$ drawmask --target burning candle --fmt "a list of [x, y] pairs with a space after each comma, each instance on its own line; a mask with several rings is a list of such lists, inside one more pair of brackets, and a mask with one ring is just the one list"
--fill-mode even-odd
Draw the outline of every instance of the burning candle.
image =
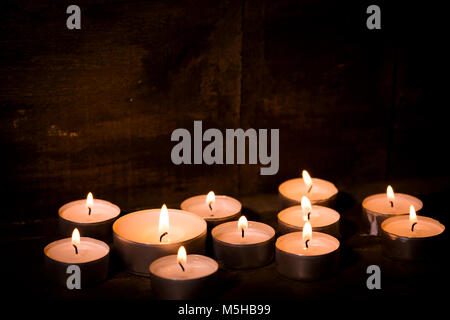
[[107, 201], [98, 199], [94, 199], [92, 193], [89, 193], [86, 199], [70, 202], [61, 207], [58, 212], [59, 216], [59, 227], [61, 234], [69, 236], [74, 228], [78, 228], [83, 235], [90, 237], [98, 238], [107, 241], [111, 241], [111, 235], [112, 225], [120, 213], [120, 208], [117, 206]]
[[280, 274], [293, 279], [302, 280], [313, 280], [325, 277], [331, 275], [337, 271], [338, 267], [338, 251], [340, 244], [338, 240], [332, 236], [321, 232], [312, 232], [311, 222], [307, 221], [304, 226], [302, 232], [294, 232], [286, 234], [278, 238], [276, 242], [276, 257], [277, 269]]
[[116, 220], [113, 226], [113, 236], [115, 246], [126, 266], [133, 273], [143, 275], [149, 275], [149, 264], [158, 258], [166, 255], [175, 254], [180, 246], [184, 246], [193, 253], [203, 253], [205, 244], [206, 234], [206, 223], [203, 219], [192, 213], [185, 211], [173, 209], [168, 209], [164, 204], [161, 209], [152, 209], [139, 211], [128, 214]]
[[339, 238], [339, 226], [340, 216], [338, 212], [330, 208], [316, 205], [311, 205], [311, 203], [307, 197], [303, 195], [301, 202], [301, 206], [293, 206], [285, 209], [278, 213], [278, 228], [280, 233], [284, 234], [298, 231], [302, 231], [305, 224], [308, 220], [315, 231], [326, 233]]
[[410, 205], [413, 205], [416, 209], [418, 211], [422, 209], [423, 205], [422, 201], [413, 196], [401, 193], [395, 193], [392, 187], [388, 185], [386, 193], [372, 195], [364, 199], [362, 203], [364, 219], [368, 224], [369, 228], [369, 234], [374, 235], [379, 235], [381, 231], [380, 226], [383, 221], [388, 218], [400, 215], [408, 215]]
[[160, 258], [154, 261], [149, 268], [152, 289], [155, 295], [161, 299], [171, 299], [182, 300], [209, 297], [214, 286], [214, 281], [216, 280], [218, 265], [216, 261], [206, 256], [194, 254], [187, 255], [185, 248], [181, 246], [178, 251], [178, 255], [171, 255]]
[[206, 195], [200, 195], [189, 198], [185, 200], [181, 203], [181, 209], [187, 211], [194, 213], [207, 221], [209, 227], [213, 227], [221, 223], [233, 220], [240, 215], [242, 207], [241, 203], [237, 200], [231, 197], [223, 195], [215, 195], [213, 191], [211, 191]]
[[338, 193], [338, 190], [334, 184], [328, 181], [317, 178], [311, 178], [309, 174], [306, 170], [302, 170], [302, 178], [297, 178], [288, 180], [279, 185], [278, 191], [281, 203], [281, 208], [285, 208], [300, 204], [299, 203], [302, 196], [307, 196], [313, 204], [321, 205], [331, 207], [333, 206]]
[[259, 267], [268, 264], [273, 258], [273, 254], [275, 231], [272, 227], [263, 223], [252, 221], [248, 221], [243, 215], [238, 222], [232, 221], [221, 224], [212, 229], [211, 236], [212, 234], [214, 255], [217, 260], [227, 268], [250, 268]]
[[76, 265], [80, 268], [81, 274], [81, 283], [82, 287], [96, 283], [106, 279], [108, 274], [109, 256], [109, 247], [105, 242], [87, 237], [80, 237], [79, 229], [74, 229], [71, 238], [67, 238], [55, 241], [49, 244], [44, 248], [45, 262], [49, 276], [59, 284], [65, 286], [68, 276], [67, 271], [67, 267], [71, 265]]
[[422, 259], [433, 254], [438, 248], [439, 244], [439, 240], [446, 227], [438, 221], [428, 217], [417, 216], [414, 206], [410, 204], [410, 211], [409, 215], [394, 216], [383, 221], [381, 225], [381, 235], [383, 251], [386, 255], [392, 258], [411, 260]]

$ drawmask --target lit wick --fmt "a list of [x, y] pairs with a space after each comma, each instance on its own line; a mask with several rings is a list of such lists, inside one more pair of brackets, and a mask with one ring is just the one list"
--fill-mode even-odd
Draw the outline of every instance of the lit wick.
[[241, 234], [242, 238], [244, 238], [244, 230], [242, 227]]
[[311, 189], [312, 189], [313, 185], [311, 185], [308, 190], [307, 193], [310, 193]]
[[411, 226], [411, 231], [414, 232], [414, 228], [417, 223], [418, 222], [414, 222]]
[[390, 202], [390, 206], [393, 207], [394, 207], [394, 204], [392, 200], [388, 201]]
[[91, 207], [88, 207], [88, 215], [91, 215]]
[[308, 247], [309, 249], [308, 244], [310, 240], [309, 239], [305, 241], [305, 245], [308, 250]]
[[75, 253], [78, 254], [78, 249], [76, 245], [74, 243], [73, 246], [75, 249]]
[[213, 211], [212, 205], [215, 201], [215, 195], [213, 191], [211, 191], [207, 194], [206, 199], [206, 201], [211, 212], [210, 216], [213, 216], [212, 210]]
[[311, 212], [308, 212], [307, 217], [308, 220], [310, 220], [310, 216]]
[[94, 199], [93, 201], [93, 196], [91, 192], [90, 191], [87, 197], [86, 203], [88, 210], [88, 215], [91, 215], [91, 209], [94, 203], [93, 204]]
[[162, 238], [166, 235], [168, 235], [168, 232], [163, 232], [165, 233], [161, 234], [160, 238], [160, 242], [162, 242]]
[[183, 272], [185, 271], [185, 269], [181, 262], [179, 264]]

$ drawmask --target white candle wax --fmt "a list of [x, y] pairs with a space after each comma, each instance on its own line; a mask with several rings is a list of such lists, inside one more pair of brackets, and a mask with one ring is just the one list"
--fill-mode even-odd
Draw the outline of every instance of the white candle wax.
[[86, 199], [82, 200], [79, 200], [67, 203], [59, 209], [59, 213], [60, 217], [66, 220], [78, 223], [96, 223], [106, 221], [117, 217], [120, 213], [120, 208], [117, 206], [107, 201], [99, 199], [94, 199], [93, 205], [91, 207], [91, 215], [88, 214], [89, 210], [86, 204]]
[[319, 202], [332, 198], [337, 195], [338, 191], [334, 184], [328, 181], [317, 178], [312, 178], [313, 186], [308, 194], [308, 189], [304, 182], [303, 178], [294, 178], [296, 179], [291, 179], [284, 182], [279, 186], [279, 193], [289, 199], [299, 202], [302, 196], [307, 196], [313, 204]]
[[68, 238], [62, 239], [51, 243], [44, 248], [44, 253], [53, 260], [65, 263], [73, 264], [86, 263], [100, 259], [106, 256], [109, 252], [109, 247], [104, 242], [94, 239], [86, 237], [81, 237], [80, 242], [77, 246], [78, 254], [75, 253], [75, 249], [72, 244], [72, 239]]
[[319, 232], [312, 232], [312, 239], [308, 243], [308, 248], [305, 248], [305, 242], [302, 237], [302, 232], [293, 232], [282, 236], [278, 238], [276, 242], [276, 246], [279, 250], [287, 252], [293, 254], [301, 256], [313, 256], [324, 255], [332, 252], [337, 250], [340, 245], [339, 241], [335, 238], [327, 234]]
[[[340, 217], [339, 213], [332, 209], [324, 206], [313, 205], [312, 210], [309, 221], [312, 227], [321, 227], [330, 225], [339, 221]], [[305, 214], [304, 213], [301, 206], [293, 206], [288, 208], [281, 211], [278, 215], [279, 220], [285, 223], [293, 226], [297, 226], [302, 228], [306, 222], [304, 219]]]
[[445, 228], [442, 224], [435, 220], [429, 217], [417, 216], [417, 223], [414, 227], [414, 231], [411, 230], [411, 224], [408, 215], [404, 215], [398, 217], [392, 218], [385, 221], [383, 225], [383, 229], [387, 232], [393, 234], [404, 237], [413, 238], [420, 238], [431, 237], [436, 236], [444, 232]]
[[187, 199], [181, 203], [181, 209], [187, 211], [194, 213], [208, 221], [212, 220], [221, 219], [234, 216], [240, 213], [242, 206], [240, 202], [234, 198], [222, 195], [215, 195], [215, 202], [211, 205], [212, 211], [206, 201], [207, 195], [199, 195]]
[[220, 225], [213, 229], [212, 235], [216, 240], [227, 243], [237, 245], [248, 245], [260, 243], [267, 241], [272, 238], [275, 234], [274, 230], [269, 226], [263, 223], [252, 221], [248, 221], [248, 228], [245, 229], [244, 233], [244, 237], [242, 237], [242, 231], [238, 227], [237, 221], [231, 221]]
[[413, 205], [416, 211], [422, 210], [423, 205], [422, 201], [419, 199], [410, 195], [401, 193], [395, 193], [395, 197], [393, 201], [394, 206], [391, 205], [387, 197], [386, 193], [379, 193], [365, 198], [362, 204], [363, 208], [372, 212], [379, 214], [398, 215], [405, 214], [409, 213], [410, 205]]
[[180, 242], [195, 238], [206, 231], [206, 222], [202, 219], [192, 213], [185, 211], [173, 209], [168, 209], [169, 217], [169, 230], [167, 236], [164, 237], [162, 242], [160, 241], [159, 222], [161, 209], [150, 209], [134, 212], [126, 215], [120, 218], [114, 223], [113, 228], [114, 232], [120, 237], [134, 242], [148, 244], [166, 244]]
[[163, 278], [175, 280], [185, 280], [196, 279], [208, 276], [218, 271], [218, 265], [216, 261], [208, 257], [201, 255], [187, 255], [187, 259], [184, 264], [183, 262], [184, 272], [177, 261], [177, 255], [169, 255], [161, 258], [152, 263], [150, 267], [150, 272], [155, 275]]

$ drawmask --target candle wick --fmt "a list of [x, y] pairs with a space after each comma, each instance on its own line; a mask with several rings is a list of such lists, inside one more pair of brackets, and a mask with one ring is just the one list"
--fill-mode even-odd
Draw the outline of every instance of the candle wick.
[[411, 227], [411, 231], [414, 232], [414, 228], [417, 223], [418, 222], [414, 222]]
[[166, 234], [167, 236], [168, 232], [164, 232], [160, 237], [160, 242], [162, 242], [162, 239]]
[[244, 228], [243, 230], [242, 228], [241, 233], [242, 238], [244, 238]]
[[309, 248], [308, 244], [310, 240], [309, 239], [305, 241], [305, 245], [307, 249]]
[[310, 218], [311, 212], [308, 212], [307, 219], [310, 220]]
[[212, 206], [212, 202], [209, 202], [208, 205], [210, 210], [212, 211], [213, 210]]
[[390, 201], [390, 206], [393, 207], [394, 207], [394, 205], [393, 201]]
[[75, 249], [75, 253], [78, 254], [78, 249], [76, 245], [74, 243], [73, 246]]
[[307, 193], [310, 193], [311, 189], [312, 189], [313, 185], [311, 185], [308, 190]]
[[183, 263], [179, 263], [180, 266], [183, 272], [185, 271], [185, 269], [183, 265], [181, 264]]
[[91, 207], [88, 207], [88, 215], [91, 215]]

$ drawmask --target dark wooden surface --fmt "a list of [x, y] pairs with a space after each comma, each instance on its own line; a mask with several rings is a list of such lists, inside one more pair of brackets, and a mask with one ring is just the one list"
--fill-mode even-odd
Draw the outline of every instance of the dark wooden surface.
[[[82, 30], [69, 32], [65, 26], [67, 2], [6, 1], [1, 9], [0, 92], [0, 129], [2, 202], [5, 210], [0, 219], [6, 222], [20, 222], [51, 218], [61, 204], [84, 197], [91, 190], [97, 197], [111, 200], [127, 211], [144, 207], [160, 206], [162, 201], [176, 203], [191, 195], [213, 190], [233, 195], [248, 195], [258, 192], [275, 192], [279, 182], [298, 175], [306, 167], [312, 175], [328, 179], [341, 186], [382, 180], [422, 178], [439, 182], [425, 187], [431, 192], [448, 185], [448, 155], [440, 151], [445, 144], [446, 130], [444, 83], [439, 77], [445, 54], [441, 47], [444, 32], [439, 10], [410, 2], [380, 3], [382, 10], [382, 30], [368, 31], [365, 26], [367, 2], [363, 1], [199, 1], [107, 1], [86, 0], [77, 2], [82, 10]], [[259, 165], [190, 165], [174, 166], [170, 159], [170, 133], [179, 126], [192, 130], [195, 119], [203, 121], [204, 128], [280, 128], [280, 172], [274, 176], [259, 176]]]

